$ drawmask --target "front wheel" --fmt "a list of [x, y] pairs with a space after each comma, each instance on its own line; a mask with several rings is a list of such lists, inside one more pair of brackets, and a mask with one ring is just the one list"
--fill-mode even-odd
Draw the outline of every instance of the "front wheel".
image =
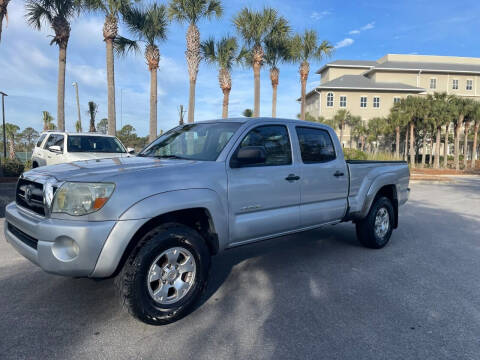
[[143, 322], [154, 325], [161, 325], [173, 322], [189, 313], [205, 289], [210, 265], [210, 254], [204, 240], [197, 231], [181, 224], [172, 223], [159, 226], [148, 233], [143, 237], [128, 259], [116, 281], [123, 303], [131, 314]]
[[379, 197], [374, 201], [366, 218], [356, 223], [356, 229], [357, 237], [361, 244], [368, 248], [379, 249], [384, 247], [388, 242], [391, 236], [393, 230], [394, 214], [394, 210], [391, 201], [385, 197]]

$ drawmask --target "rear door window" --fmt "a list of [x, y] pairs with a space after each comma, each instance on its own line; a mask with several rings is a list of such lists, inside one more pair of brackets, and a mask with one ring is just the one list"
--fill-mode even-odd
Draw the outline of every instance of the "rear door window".
[[321, 163], [331, 161], [336, 158], [335, 149], [331, 138], [327, 130], [305, 127], [297, 127], [296, 130], [300, 147], [302, 160], [304, 164]]

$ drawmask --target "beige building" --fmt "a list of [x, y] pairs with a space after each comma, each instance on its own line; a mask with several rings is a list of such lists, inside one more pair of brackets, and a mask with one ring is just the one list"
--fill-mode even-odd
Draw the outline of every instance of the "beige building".
[[[306, 101], [306, 112], [316, 117], [332, 118], [338, 110], [345, 109], [367, 121], [372, 118], [388, 116], [390, 110], [394, 103], [400, 99], [409, 95], [421, 95], [438, 92], [480, 99], [480, 58], [472, 58], [441, 56], [407, 55], [388, 54], [376, 61], [348, 60], [338, 60], [328, 63], [317, 71], [321, 78], [321, 84], [307, 94]], [[347, 129], [343, 140], [344, 146], [349, 143], [350, 137]]]

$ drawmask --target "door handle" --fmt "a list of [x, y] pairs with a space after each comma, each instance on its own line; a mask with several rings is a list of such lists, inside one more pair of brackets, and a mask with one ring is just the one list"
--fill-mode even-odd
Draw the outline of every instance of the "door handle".
[[300, 176], [296, 176], [295, 174], [289, 174], [285, 179], [285, 180], [290, 181], [296, 181], [300, 179]]
[[340, 171], [337, 170], [334, 174], [335, 178], [336, 177], [344, 176], [344, 173]]

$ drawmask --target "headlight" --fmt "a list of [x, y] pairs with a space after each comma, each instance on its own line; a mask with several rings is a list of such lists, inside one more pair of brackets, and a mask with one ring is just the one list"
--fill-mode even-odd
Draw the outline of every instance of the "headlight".
[[52, 213], [65, 213], [76, 216], [88, 214], [96, 211], [102, 208], [108, 200], [114, 191], [115, 185], [111, 183], [92, 183], [66, 182], [56, 191], [52, 207]]

